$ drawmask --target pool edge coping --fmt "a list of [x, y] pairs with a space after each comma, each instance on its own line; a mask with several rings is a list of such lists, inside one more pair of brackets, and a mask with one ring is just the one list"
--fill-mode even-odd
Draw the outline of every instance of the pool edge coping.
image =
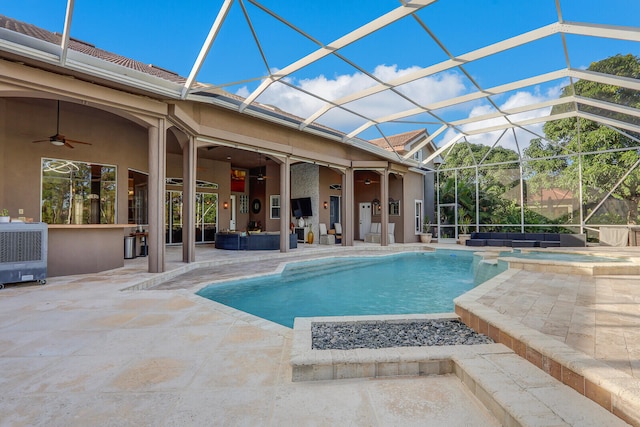
[[[436, 313], [424, 315], [393, 315], [295, 318], [290, 360], [293, 382], [369, 378], [413, 376], [456, 375], [472, 394], [502, 425], [519, 426], [554, 425], [564, 425], [567, 411], [574, 417], [578, 417], [585, 411], [594, 414], [595, 419], [606, 415], [614, 416], [584, 396], [576, 393], [568, 393], [568, 386], [541, 372], [519, 357], [515, 351], [500, 343], [488, 344], [408, 347], [398, 347], [377, 349], [331, 350], [312, 350], [311, 324], [318, 322], [353, 322], [394, 320], [461, 319], [456, 313]], [[539, 391], [548, 389], [557, 390], [562, 396], [560, 403], [544, 397], [548, 393]], [[515, 378], [521, 370], [526, 372], [524, 384]]]
[[455, 312], [465, 324], [477, 332], [486, 334], [496, 342], [504, 345], [513, 351], [525, 361], [551, 377], [565, 384], [631, 425], [640, 426], [640, 380], [624, 372], [617, 370], [602, 362], [560, 341], [515, 321], [478, 301], [485, 294], [524, 270], [511, 268], [454, 299]]

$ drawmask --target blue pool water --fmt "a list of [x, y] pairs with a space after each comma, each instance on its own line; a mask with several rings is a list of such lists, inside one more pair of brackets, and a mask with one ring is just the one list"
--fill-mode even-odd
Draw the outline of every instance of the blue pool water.
[[292, 264], [286, 267], [282, 274], [207, 286], [199, 291], [198, 295], [292, 328], [294, 317], [426, 313], [449, 312], [454, 310], [453, 299], [474, 287], [473, 256], [471, 252], [439, 250], [435, 252], [407, 253], [381, 257], [335, 258]]

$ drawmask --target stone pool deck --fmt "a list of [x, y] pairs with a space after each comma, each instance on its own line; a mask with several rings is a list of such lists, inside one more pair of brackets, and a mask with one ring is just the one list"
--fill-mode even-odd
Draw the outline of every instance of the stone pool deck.
[[[482, 392], [497, 397], [518, 384], [519, 398], [512, 402], [521, 418], [509, 418], [511, 425], [542, 425], [547, 418], [537, 415], [540, 400], [529, 399], [553, 383], [556, 399], [554, 425], [618, 425], [622, 421], [548, 375], [540, 379], [515, 378], [534, 366], [526, 361], [527, 368], [517, 368], [524, 360], [500, 343], [480, 359], [460, 357], [450, 371], [424, 372], [444, 375], [424, 377], [419, 370], [406, 375], [294, 382], [291, 361], [294, 331], [195, 296], [194, 291], [210, 281], [274, 271], [284, 260], [410, 249], [411, 245], [310, 248], [305, 246], [286, 255], [272, 252], [258, 254], [232, 253], [199, 246], [195, 265], [180, 263], [181, 247], [167, 248], [167, 273], [156, 275], [146, 273], [146, 257], [127, 261], [124, 268], [97, 274], [50, 278], [46, 286], [24, 284], [5, 288], [0, 295], [0, 426], [166, 425], [374, 425], [493, 426], [505, 421], [495, 417], [503, 408], [487, 408]], [[598, 329], [601, 321], [623, 333], [602, 351], [612, 355], [611, 360], [627, 360], [629, 364], [610, 365], [600, 359], [596, 346], [592, 355], [573, 349], [556, 329], [556, 335], [541, 331], [552, 349], [560, 343], [576, 351], [581, 360], [593, 360], [630, 379], [619, 394], [638, 393], [633, 375], [640, 340], [631, 331], [638, 328], [637, 297], [618, 295], [638, 284], [638, 277], [616, 277], [609, 286], [614, 299], [607, 307], [614, 319], [588, 316], [580, 322]], [[526, 319], [500, 312], [483, 294], [475, 302], [514, 328], [522, 326]], [[559, 314], [571, 311], [568, 331], [577, 319], [564, 294], [556, 297], [557, 309], [539, 315], [554, 324]], [[532, 272], [508, 272], [515, 288], [538, 283]], [[482, 372], [491, 385], [479, 392], [472, 372]], [[569, 275], [558, 274], [543, 281], [575, 283]], [[562, 409], [572, 405], [580, 408], [581, 418], [575, 418]], [[506, 375], [492, 378], [491, 371], [498, 365]], [[509, 288], [496, 299], [509, 298]], [[536, 317], [533, 309], [528, 318]]]
[[[632, 425], [640, 425], [640, 278], [636, 266], [628, 264], [610, 268], [591, 271], [582, 264], [559, 262], [549, 266], [537, 261], [527, 265], [516, 263], [516, 269], [511, 269], [484, 283], [455, 300], [456, 312], [467, 325], [505, 345], [543, 371], [587, 397]], [[640, 248], [599, 248], [586, 248], [580, 251], [605, 255], [624, 255], [637, 263], [640, 256]]]

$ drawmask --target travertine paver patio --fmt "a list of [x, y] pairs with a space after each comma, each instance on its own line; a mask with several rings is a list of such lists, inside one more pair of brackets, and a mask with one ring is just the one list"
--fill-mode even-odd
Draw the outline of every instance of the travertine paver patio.
[[[195, 296], [192, 292], [209, 278], [258, 273], [286, 259], [321, 256], [337, 252], [356, 253], [360, 248], [302, 249], [291, 254], [254, 254], [221, 252], [200, 247], [196, 258], [205, 268], [168, 282], [166, 288], [146, 291], [123, 290], [150, 280], [156, 283], [161, 275], [146, 274], [146, 258], [128, 261], [124, 268], [100, 274], [52, 278], [46, 286], [9, 286], [0, 293], [0, 405], [0, 425], [281, 425], [458, 425], [496, 425], [496, 421], [455, 376], [362, 379], [293, 383], [289, 363], [292, 331]], [[168, 278], [193, 268], [179, 262], [181, 248], [168, 248]]]
[[[553, 273], [543, 268], [538, 271], [510, 270], [456, 299], [456, 312], [469, 324], [511, 348], [522, 357], [634, 425], [640, 425], [640, 332], [640, 276], [611, 274], [594, 276]], [[640, 248], [587, 248], [582, 251], [625, 256], [637, 262], [640, 252]]]
[[514, 276], [507, 282], [502, 284], [483, 296], [478, 301], [519, 321], [524, 325], [553, 337], [586, 354], [634, 377], [640, 377], [640, 278], [627, 276], [588, 277], [536, 272], [523, 272]]
[[[144, 271], [144, 259], [135, 259], [124, 268], [101, 274], [51, 278], [47, 285], [10, 285], [0, 293], [0, 426], [84, 426], [89, 425], [176, 426], [243, 425], [249, 426], [316, 425], [465, 425], [496, 426], [496, 421], [455, 376], [398, 378], [300, 383], [292, 383], [289, 361], [292, 330], [236, 311], [196, 296], [191, 290], [173, 289], [146, 291], [120, 291], [152, 276]], [[259, 255], [265, 259], [281, 257], [273, 253]], [[169, 255], [177, 259], [176, 248], [169, 248]], [[255, 258], [252, 262], [254, 271], [261, 270]], [[236, 255], [221, 253], [220, 259]], [[237, 266], [228, 266], [227, 274]], [[170, 266], [183, 265], [173, 261]]]

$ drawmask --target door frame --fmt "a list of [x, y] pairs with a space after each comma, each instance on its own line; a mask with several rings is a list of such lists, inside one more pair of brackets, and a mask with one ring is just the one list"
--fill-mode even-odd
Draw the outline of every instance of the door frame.
[[236, 195], [230, 195], [230, 212], [229, 229], [232, 230], [236, 230], [237, 221], [236, 200]]
[[[371, 202], [360, 202], [359, 205], [358, 213], [359, 229], [358, 227], [359, 233], [358, 240], [364, 240], [365, 234], [370, 231], [372, 217], [371, 210], [371, 206], [372, 206]], [[366, 211], [368, 215], [361, 214]]]

